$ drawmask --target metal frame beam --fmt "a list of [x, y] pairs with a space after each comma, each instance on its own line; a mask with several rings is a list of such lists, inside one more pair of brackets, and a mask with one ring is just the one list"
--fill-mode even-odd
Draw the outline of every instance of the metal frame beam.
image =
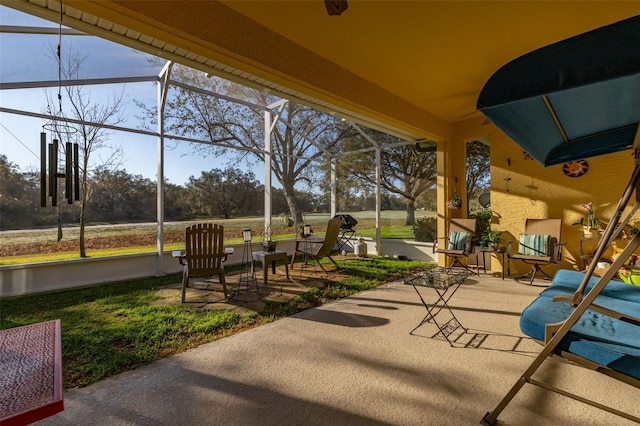
[[[391, 148], [418, 142], [412, 139], [386, 145], [379, 145], [357, 125], [353, 121], [348, 121], [351, 126], [373, 146], [345, 153], [334, 154], [311, 139], [294, 125], [282, 118], [282, 110], [289, 100], [284, 98], [268, 106], [261, 105], [228, 96], [171, 79], [171, 70], [174, 62], [168, 60], [158, 76], [141, 76], [102, 78], [71, 80], [48, 80], [28, 82], [0, 82], [0, 90], [10, 90], [55, 87], [60, 85], [71, 86], [157, 82], [158, 127], [156, 132], [66, 118], [62, 119], [67, 122], [156, 137], [158, 141], [157, 196], [157, 249], [158, 253], [157, 274], [164, 275], [163, 255], [164, 219], [164, 145], [166, 139], [195, 143], [213, 145], [264, 155], [265, 175], [265, 232], [270, 236], [272, 210], [271, 205], [271, 166], [272, 156], [314, 159], [310, 157], [273, 153], [270, 134], [279, 120], [284, 124], [328, 157], [330, 162], [331, 216], [337, 214], [337, 176], [336, 172], [337, 158], [348, 154], [375, 151], [376, 159], [376, 245], [378, 254], [381, 254], [381, 236], [380, 232], [381, 214], [381, 189], [380, 185], [381, 165], [381, 149]], [[227, 144], [221, 141], [213, 142], [200, 139], [164, 134], [164, 113], [168, 92], [171, 86], [238, 103], [254, 109], [263, 110], [265, 118], [265, 150], [254, 149]], [[0, 112], [52, 120], [52, 115], [0, 107]], [[22, 32], [18, 29], [5, 26], [0, 28], [4, 32]], [[74, 35], [86, 35], [80, 31], [67, 30]], [[48, 30], [39, 29], [41, 34], [49, 34]], [[58, 29], [52, 27], [52, 34], [57, 34]], [[25, 28], [24, 33], [34, 33]], [[272, 118], [275, 110], [275, 119]]]

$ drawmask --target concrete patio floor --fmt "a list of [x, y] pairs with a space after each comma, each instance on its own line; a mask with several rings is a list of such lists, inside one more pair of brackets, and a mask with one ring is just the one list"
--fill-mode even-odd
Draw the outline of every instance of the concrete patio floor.
[[[456, 331], [453, 347], [440, 336], [432, 337], [437, 330], [431, 322], [410, 333], [427, 313], [413, 287], [397, 281], [199, 347], [82, 388], [65, 391], [65, 411], [38, 423], [44, 425], [431, 425], [477, 425], [487, 411], [492, 410], [540, 350], [540, 346], [519, 332], [519, 314], [543, 288], [518, 284], [511, 279], [482, 274], [466, 280], [448, 303], [467, 331]], [[501, 425], [634, 425], [625, 419], [527, 384], [499, 417]], [[557, 359], [550, 359], [538, 370], [538, 377], [638, 416], [639, 390]], [[187, 300], [201, 308], [228, 306], [241, 310], [257, 309], [268, 298], [289, 298], [309, 287], [337, 277], [337, 272], [290, 270], [291, 281], [287, 281], [280, 266], [276, 275], [269, 274], [269, 285], [258, 294], [251, 288], [225, 301], [217, 292], [190, 291]], [[165, 290], [164, 304], [179, 301], [179, 286]], [[427, 302], [433, 300], [434, 289], [420, 289]]]

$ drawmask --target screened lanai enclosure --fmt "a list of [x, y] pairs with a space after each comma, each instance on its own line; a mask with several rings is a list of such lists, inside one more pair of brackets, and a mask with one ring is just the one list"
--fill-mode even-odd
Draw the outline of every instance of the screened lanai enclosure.
[[[358, 219], [357, 233], [371, 242], [374, 253], [382, 254], [382, 239], [415, 240], [415, 229], [430, 219], [435, 230], [437, 143], [378, 125], [354, 114], [290, 94], [234, 83], [231, 70], [222, 70], [224, 78], [189, 66], [198, 61], [182, 64], [152, 56], [66, 27], [60, 22], [50, 22], [3, 7], [2, 18], [21, 25], [2, 24], [2, 35], [10, 49], [3, 49], [0, 117], [4, 138], [12, 141], [3, 148], [2, 160], [12, 179], [7, 187], [20, 192], [21, 204], [2, 206], [2, 230], [58, 226], [58, 238], [78, 238], [69, 228], [97, 224], [155, 223], [157, 260], [156, 275], [166, 273], [164, 254], [174, 241], [165, 234], [172, 234], [180, 242], [184, 231], [179, 222], [203, 218], [233, 220], [253, 228], [255, 236], [274, 240], [293, 238], [303, 222], [321, 228], [329, 218], [344, 212]], [[434, 235], [421, 233], [423, 241], [433, 241]], [[67, 201], [68, 192], [75, 192], [75, 199]], [[28, 58], [20, 53], [25, 51], [33, 52]]]

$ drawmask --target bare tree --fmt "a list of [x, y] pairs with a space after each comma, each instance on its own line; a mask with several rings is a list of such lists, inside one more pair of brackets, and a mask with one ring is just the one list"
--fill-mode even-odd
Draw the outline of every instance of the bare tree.
[[[225, 154], [231, 155], [236, 166], [240, 161], [264, 161], [264, 107], [274, 103], [280, 98], [215, 77], [207, 77], [202, 72], [181, 66], [174, 66], [171, 78], [230, 97], [245, 100], [245, 104], [181, 87], [171, 90], [165, 112], [165, 126], [167, 133], [204, 139], [211, 142], [197, 147], [199, 154], [212, 155], [218, 158]], [[292, 102], [287, 102], [279, 112], [279, 119], [272, 130], [272, 169], [275, 179], [281, 184], [291, 214], [300, 221], [301, 217], [294, 187], [300, 182], [305, 182], [313, 186], [314, 170], [327, 152], [335, 151], [341, 140], [354, 134], [354, 130], [338, 118]], [[145, 122], [155, 123], [155, 109], [147, 108]]]
[[38, 178], [35, 173], [22, 173], [18, 165], [9, 161], [5, 155], [0, 154], [0, 229], [4, 230], [11, 229], [18, 229], [22, 227], [27, 227], [35, 222], [36, 219], [43, 220], [37, 216], [39, 203], [37, 187], [38, 183]]
[[475, 140], [467, 143], [466, 170], [466, 187], [468, 204], [468, 208], [470, 212], [481, 209], [480, 203], [477, 198], [484, 193], [490, 191], [490, 146], [486, 143]]
[[250, 202], [256, 194], [259, 183], [252, 172], [243, 172], [236, 168], [228, 167], [223, 170], [217, 168], [207, 172], [203, 171], [199, 177], [190, 176], [189, 181], [185, 188], [189, 195], [192, 208], [197, 209], [194, 213], [200, 216], [207, 216], [220, 215], [227, 219], [235, 215], [251, 213]]
[[337, 152], [340, 142], [354, 135], [355, 131], [340, 119], [294, 103], [288, 102], [282, 112], [284, 119], [293, 126], [281, 122], [274, 128], [272, 145], [276, 160], [272, 164], [272, 170], [276, 178], [282, 185], [290, 212], [298, 224], [302, 222], [301, 212], [298, 208], [299, 204], [294, 187], [298, 182], [306, 182], [310, 188], [316, 186], [323, 176], [314, 172], [324, 164], [328, 164], [329, 159], [324, 153], [329, 152]]
[[[435, 144], [424, 145], [419, 152], [413, 145], [404, 145], [381, 150], [381, 177], [380, 186], [384, 190], [402, 197], [406, 206], [406, 225], [415, 225], [415, 217], [416, 203], [421, 194], [431, 188], [435, 188], [437, 175], [436, 166], [436, 155]], [[341, 180], [348, 183], [352, 189], [357, 188], [362, 192], [367, 192], [365, 185], [371, 186], [375, 184], [375, 165], [374, 152], [368, 152], [349, 155], [342, 161], [339, 168]], [[399, 141], [395, 137], [369, 129], [365, 132], [381, 146], [388, 145]], [[351, 140], [349, 144], [351, 149], [360, 147], [370, 146], [359, 137]]]
[[[100, 125], [117, 125], [124, 122], [126, 118], [122, 111], [124, 107], [123, 100], [124, 86], [120, 93], [113, 92], [108, 98], [94, 101], [89, 90], [85, 90], [84, 86], [69, 84], [59, 88], [58, 97], [59, 110], [55, 113], [53, 97], [51, 93], [47, 94], [49, 112], [60, 117], [61, 122], [66, 118], [81, 120], [81, 124], [66, 122], [67, 127], [74, 130], [58, 134], [61, 141], [79, 144], [80, 187], [79, 244], [80, 257], [86, 257], [85, 238], [86, 215], [87, 205], [90, 199], [91, 189], [88, 184], [88, 176], [91, 171], [92, 164], [90, 160], [97, 151], [106, 156], [100, 158], [99, 166], [103, 169], [116, 166], [122, 162], [122, 152], [121, 148], [114, 146], [108, 137], [112, 133]], [[61, 75], [68, 81], [75, 81], [81, 79], [81, 68], [88, 55], [82, 56], [76, 53], [69, 53], [64, 59], [61, 55], [58, 47], [57, 55], [59, 62]], [[65, 91], [66, 99], [61, 92]]]

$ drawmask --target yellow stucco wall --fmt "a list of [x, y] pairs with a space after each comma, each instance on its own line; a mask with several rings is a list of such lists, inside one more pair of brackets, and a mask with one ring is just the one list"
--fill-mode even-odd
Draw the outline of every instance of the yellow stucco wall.
[[[536, 161], [526, 157], [522, 149], [492, 124], [481, 117], [455, 124], [451, 152], [464, 153], [465, 142], [485, 137], [490, 143], [491, 155], [491, 188], [492, 230], [503, 231], [503, 246], [508, 240], [516, 239], [523, 232], [526, 218], [563, 218], [562, 240], [566, 243], [563, 252], [563, 260], [558, 264], [543, 268], [550, 274], [561, 268], [580, 270], [579, 242], [582, 236], [582, 227], [571, 225], [587, 215], [582, 205], [593, 201], [596, 217], [605, 221], [610, 220], [631, 175], [634, 165], [631, 151], [587, 159], [589, 170], [583, 177], [569, 177], [564, 174], [562, 165], [543, 167]], [[512, 275], [526, 273], [531, 267], [515, 260], [511, 266]], [[455, 160], [456, 165], [451, 168], [452, 175], [463, 176], [464, 156]], [[501, 261], [494, 256], [492, 260], [492, 270], [497, 271], [502, 269]], [[507, 191], [506, 177], [510, 178]]]

